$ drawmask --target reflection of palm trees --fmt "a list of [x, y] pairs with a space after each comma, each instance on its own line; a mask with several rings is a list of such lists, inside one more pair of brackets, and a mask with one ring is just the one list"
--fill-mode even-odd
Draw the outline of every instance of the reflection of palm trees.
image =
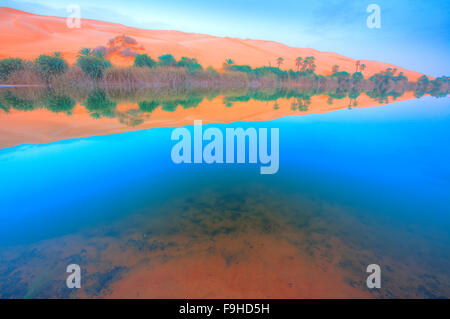
[[161, 103], [157, 100], [152, 100], [150, 101], [142, 101], [138, 102], [138, 104], [139, 108], [142, 112], [149, 113], [153, 112], [160, 104]]
[[9, 91], [6, 91], [2, 96], [2, 97], [4, 104], [2, 108], [4, 109], [8, 109], [12, 108], [16, 110], [23, 111], [29, 111], [33, 110], [36, 106], [36, 103], [30, 99], [20, 97]]
[[291, 103], [291, 110], [294, 111], [298, 108], [297, 107], [298, 103], [297, 103], [295, 98], [294, 97], [294, 101], [295, 102]]
[[303, 101], [300, 103], [299, 104], [298, 110], [301, 112], [307, 112], [309, 108], [309, 105], [308, 105]]
[[4, 111], [5, 113], [9, 113], [9, 108], [8, 107], [4, 105], [0, 102], [0, 109]]
[[94, 89], [88, 96], [85, 103], [85, 106], [88, 111], [90, 111], [90, 115], [95, 118], [107, 117], [112, 118], [116, 116], [116, 109], [117, 103], [111, 100], [104, 90], [98, 89]]
[[56, 92], [50, 91], [49, 91], [43, 103], [47, 109], [51, 111], [51, 112], [58, 113], [62, 112], [66, 113], [71, 116], [72, 112], [72, 111], [76, 104], [75, 100], [71, 98], [71, 97], [64, 94], [54, 93]]
[[349, 102], [348, 109], [351, 110], [353, 106], [357, 106], [358, 105], [356, 97], [354, 100], [349, 94]]
[[300, 112], [304, 112], [308, 111], [311, 101], [310, 96], [311, 98], [311, 93], [305, 93], [307, 92], [303, 93], [302, 92], [301, 96], [297, 96], [298, 105], [298, 109]]
[[140, 111], [140, 110], [131, 109], [124, 112], [117, 112], [116, 114], [118, 118], [120, 123], [133, 127], [141, 124], [144, 122], [143, 117]]
[[[332, 90], [316, 89], [312, 86], [307, 90], [298, 87], [292, 88], [283, 87], [259, 89], [246, 89], [242, 91], [231, 90], [215, 91], [183, 91], [157, 92], [143, 96], [133, 91], [123, 91], [119, 93], [114, 90], [106, 91], [98, 88], [88, 93], [86, 98], [82, 98], [81, 104], [85, 105], [87, 111], [93, 118], [110, 117], [115, 117], [122, 123], [129, 125], [138, 125], [157, 108], [161, 108], [165, 111], [172, 112], [181, 106], [186, 109], [196, 107], [205, 97], [211, 99], [223, 94], [223, 104], [230, 108], [234, 102], [241, 104], [253, 100], [266, 104], [266, 110], [273, 109], [277, 110], [281, 108], [281, 104], [286, 103], [285, 110], [304, 112], [308, 111], [311, 104], [311, 97], [318, 94], [328, 94], [328, 104], [333, 104], [334, 98], [342, 102], [348, 97], [347, 103], [350, 109], [358, 105], [358, 97], [362, 92], [362, 86], [347, 85], [351, 82], [345, 82], [343, 86], [337, 83], [338, 87]], [[45, 107], [53, 112], [61, 112], [70, 113], [75, 104], [75, 100], [63, 92], [53, 90], [37, 95], [18, 95], [9, 91], [0, 93], [0, 108], [6, 111], [12, 109], [23, 111], [32, 110], [37, 107]], [[383, 103], [387, 102], [389, 98], [399, 96], [404, 93], [397, 87], [395, 91], [381, 89], [377, 86], [366, 92], [368, 96]], [[122, 94], [128, 98], [135, 96], [139, 107], [127, 111], [117, 110], [115, 100], [123, 100], [122, 95], [118, 94]], [[428, 90], [432, 86], [431, 81], [422, 80], [419, 89]], [[406, 79], [398, 82], [399, 84], [408, 83]]]

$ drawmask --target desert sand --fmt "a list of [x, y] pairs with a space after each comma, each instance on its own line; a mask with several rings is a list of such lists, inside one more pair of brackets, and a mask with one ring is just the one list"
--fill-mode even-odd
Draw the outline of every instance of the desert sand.
[[[161, 30], [148, 30], [130, 27], [119, 24], [94, 20], [82, 19], [80, 29], [67, 27], [65, 18], [37, 15], [5, 7], [0, 7], [0, 41], [2, 49], [0, 53], [0, 58], [15, 57], [34, 59], [40, 54], [60, 51], [71, 64], [75, 61], [77, 52], [83, 47], [95, 48], [101, 46], [107, 46], [109, 41], [117, 36], [124, 35], [135, 39], [137, 43], [128, 45], [136, 54], [145, 52], [155, 58], [163, 54], [171, 53], [178, 60], [181, 56], [194, 57], [205, 67], [221, 68], [224, 60], [230, 58], [234, 60], [236, 64], [247, 64], [253, 67], [276, 66], [276, 59], [281, 56], [285, 58], [282, 69], [295, 69], [295, 61], [296, 57], [316, 56], [316, 73], [326, 75], [331, 74], [332, 66], [338, 63], [341, 71], [355, 72], [355, 66], [356, 60], [331, 52], [322, 52], [308, 48], [296, 48], [272, 41], [209, 36], [210, 35]], [[363, 75], [368, 76], [390, 67], [403, 72], [411, 80], [417, 80], [422, 74], [401, 68], [391, 64], [360, 59], [362, 64], [367, 65]], [[111, 56], [112, 63], [116, 65], [130, 65], [134, 57], [116, 53]]]

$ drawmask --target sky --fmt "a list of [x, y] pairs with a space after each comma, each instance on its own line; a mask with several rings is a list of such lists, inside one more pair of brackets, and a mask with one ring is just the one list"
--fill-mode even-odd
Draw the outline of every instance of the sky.
[[[119, 23], [139, 28], [176, 30], [222, 36], [268, 40], [280, 42], [296, 47], [313, 48], [318, 50], [335, 52], [352, 58], [387, 62], [409, 69], [433, 76], [450, 75], [450, 1], [446, 0], [303, 0], [229, 0], [225, 1], [207, 0], [106, 0], [48, 0], [40, 1], [18, 0], [0, 0], [0, 5], [39, 14], [67, 17], [66, 7], [70, 4], [78, 4], [81, 8], [81, 17]], [[381, 28], [371, 28], [367, 27], [367, 18], [372, 14], [365, 11], [370, 4], [376, 4], [380, 7]]]

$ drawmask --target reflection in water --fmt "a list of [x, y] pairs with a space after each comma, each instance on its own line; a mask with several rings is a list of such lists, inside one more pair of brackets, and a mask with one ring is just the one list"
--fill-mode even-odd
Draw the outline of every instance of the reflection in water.
[[[375, 106], [412, 98], [416, 95], [424, 95], [423, 91], [408, 91], [403, 87], [397, 90], [381, 90], [376, 88], [371, 91], [359, 91], [354, 88], [350, 89], [338, 88], [330, 92], [319, 88], [312, 90], [302, 90], [298, 88], [274, 88], [258, 89], [238, 88], [192, 89], [186, 88], [170, 89], [166, 88], [125, 90], [112, 88], [107, 90], [98, 88], [91, 91], [59, 91], [40, 88], [9, 88], [0, 90], [0, 148], [14, 146], [20, 144], [31, 144], [44, 143], [58, 140], [116, 133], [156, 127], [191, 125], [194, 119], [202, 119], [204, 123], [227, 123], [245, 120], [250, 121], [273, 120], [284, 116], [303, 115], [313, 113], [323, 113], [341, 109]], [[437, 96], [446, 96], [442, 91], [429, 92]]]
[[[367, 92], [306, 92], [287, 90], [253, 90], [141, 91], [99, 90], [69, 94], [64, 92], [8, 89], [0, 92], [0, 123], [2, 148], [31, 141], [45, 142], [75, 137], [123, 132], [125, 127], [162, 127], [137, 132], [55, 142], [47, 145], [19, 146], [0, 150], [0, 192], [4, 197], [0, 204], [0, 298], [142, 297], [175, 298], [311, 298], [336, 297], [391, 298], [395, 297], [448, 298], [450, 294], [449, 215], [450, 164], [446, 138], [450, 134], [448, 100], [425, 99], [405, 102], [385, 108], [361, 110], [355, 108], [378, 105]], [[280, 171], [274, 176], [260, 176], [254, 166], [200, 165], [174, 165], [170, 159], [170, 130], [163, 127], [191, 125], [194, 119], [232, 124], [213, 124], [223, 130], [227, 127], [280, 127]], [[73, 262], [82, 267], [82, 288], [74, 291], [66, 287], [66, 266]], [[380, 264], [382, 271], [382, 289], [369, 290], [366, 286], [366, 266], [373, 263]], [[356, 110], [274, 120], [283, 116], [321, 113], [348, 108]], [[412, 98], [418, 92], [407, 92], [401, 97], [390, 96], [388, 101]]]

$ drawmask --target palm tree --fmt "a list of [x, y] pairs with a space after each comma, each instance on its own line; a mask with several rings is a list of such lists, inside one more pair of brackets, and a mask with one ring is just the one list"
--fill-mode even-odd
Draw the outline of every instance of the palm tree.
[[339, 72], [339, 65], [335, 64], [332, 68], [332, 73], [336, 73]]
[[281, 64], [284, 62], [284, 58], [283, 57], [279, 57], [278, 56], [277, 61], [278, 68], [280, 68]]
[[361, 61], [359, 60], [357, 60], [356, 65], [356, 72], [358, 72], [359, 68], [360, 64], [361, 66]]
[[229, 58], [230, 59], [226, 59], [223, 64], [223, 68], [226, 69], [227, 69], [231, 66], [234, 65], [234, 61], [233, 60]]
[[297, 57], [295, 61], [295, 65], [297, 66], [297, 70], [298, 72], [301, 65], [302, 65], [303, 59], [302, 57]]
[[306, 57], [303, 61], [302, 67], [301, 69], [303, 72], [306, 71], [307, 66], [309, 62], [309, 57]]
[[79, 51], [79, 55], [78, 53], [77, 57], [86, 56], [86, 57], [88, 56], [92, 56], [94, 55], [94, 51], [89, 48], [83, 48]]
[[302, 70], [305, 71], [309, 71], [314, 72], [316, 65], [314, 64], [315, 60], [315, 57], [313, 56], [309, 56], [305, 58], [304, 63]]

